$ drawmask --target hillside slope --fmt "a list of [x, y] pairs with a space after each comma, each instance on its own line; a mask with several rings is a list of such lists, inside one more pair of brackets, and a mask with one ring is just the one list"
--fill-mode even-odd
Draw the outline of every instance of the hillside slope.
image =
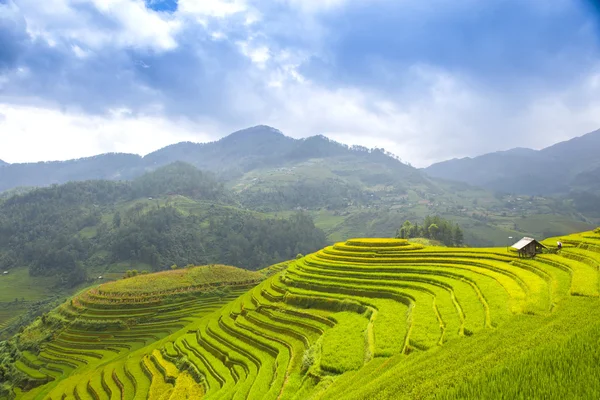
[[[51, 389], [64, 383], [65, 378], [73, 379], [109, 362], [120, 362], [121, 367], [111, 373], [112, 381], [110, 387], [102, 385], [96, 386], [102, 380], [94, 378], [94, 386], [76, 388], [69, 394], [79, 398], [86, 398], [107, 388], [111, 391], [132, 390], [126, 396], [133, 395], [134, 389], [128, 377], [131, 372], [126, 365], [133, 354], [142, 352], [151, 355], [164, 337], [185, 334], [184, 329], [238, 296], [264, 278], [262, 274], [222, 265], [211, 265], [139, 276], [101, 285], [80, 294], [37, 321], [0, 348], [3, 366], [15, 348], [19, 349], [20, 357], [10, 368], [7, 364], [2, 370], [5, 379], [10, 377], [15, 391], [5, 384], [1, 387], [4, 395], [11, 392], [21, 397], [20, 387], [28, 391], [25, 397], [34, 396], [44, 398]], [[133, 374], [142, 372], [139, 364]], [[187, 374], [182, 373], [187, 379], [192, 380]]]
[[184, 163], [174, 163], [127, 182], [103, 181], [87, 181], [30, 190], [0, 200], [0, 340], [17, 331], [22, 324], [39, 315], [61, 298], [102, 279], [120, 279], [128, 270], [147, 271], [161, 271], [175, 265], [225, 263], [249, 269], [255, 269], [317, 250], [327, 243], [324, 233], [316, 227], [309, 216], [298, 213], [277, 217], [244, 209], [234, 200], [234, 195], [212, 176]]
[[424, 170], [428, 175], [433, 177], [463, 182], [484, 187], [493, 190], [515, 193], [541, 195], [567, 192], [571, 189], [579, 186], [577, 182], [587, 177], [587, 185], [592, 184], [597, 187], [600, 182], [600, 178], [589, 180], [594, 176], [589, 173], [600, 167], [600, 160], [597, 155], [600, 150], [600, 130], [570, 140], [556, 144], [538, 151], [527, 149], [517, 149], [501, 152], [492, 153], [472, 158], [455, 159], [434, 164]]
[[[350, 147], [332, 142], [321, 136], [305, 139], [294, 139], [286, 136], [276, 129], [266, 126], [257, 126], [233, 133], [215, 142], [203, 143], [184, 142], [168, 146], [142, 157], [130, 154], [110, 153], [87, 158], [66, 161], [17, 164], [7, 164], [0, 171], [0, 192], [19, 186], [44, 186], [75, 181], [95, 179], [125, 180], [134, 178], [148, 171], [179, 161], [185, 162], [203, 170], [215, 172], [224, 177], [229, 179], [255, 169], [266, 167], [283, 167], [288, 164], [304, 161], [314, 158], [324, 158], [341, 155], [354, 158], [356, 163], [360, 163], [363, 158], [377, 159], [393, 166], [394, 171], [400, 175], [420, 176], [419, 172], [408, 166], [381, 152], [376, 152], [371, 156], [371, 152], [361, 147]], [[324, 142], [317, 151], [314, 142]]]
[[[128, 182], [98, 181], [77, 182], [30, 191], [22, 195], [13, 196], [0, 203], [0, 269], [6, 270], [28, 264], [32, 275], [56, 275], [63, 278], [66, 283], [77, 284], [84, 278], [86, 269], [124, 262], [145, 264], [149, 269], [160, 270], [173, 264], [208, 263], [221, 260], [254, 269], [270, 262], [279, 262], [298, 253], [316, 249], [324, 244], [324, 236], [312, 227], [309, 219], [299, 216], [284, 220], [278, 219], [265, 220], [265, 216], [235, 207], [231, 193], [212, 177], [185, 163], [175, 163]], [[287, 237], [294, 246], [278, 246]]]
[[[108, 328], [108, 334], [101, 344], [94, 339], [106, 329], [105, 324], [117, 317], [141, 321], [141, 315], [157, 310], [153, 295], [145, 296], [138, 306], [120, 304], [140, 296], [123, 290], [128, 282], [88, 291], [55, 311], [71, 322], [67, 331], [37, 348], [24, 346], [32, 330], [55, 326], [48, 318], [39, 321], [8, 344], [15, 359], [8, 371], [21, 377], [14, 392], [18, 398], [103, 398], [108, 397], [177, 399], [185, 393], [204, 398], [303, 399], [453, 397], [457, 381], [476, 380], [485, 373], [497, 373], [495, 366], [507, 365], [509, 373], [516, 373], [514, 361], [534, 355], [522, 351], [566, 344], [574, 348], [573, 362], [557, 364], [558, 358], [547, 360], [561, 370], [572, 364], [584, 368], [575, 380], [559, 380], [563, 392], [594, 393], [596, 386], [589, 386], [587, 391], [570, 387], [598, 375], [598, 365], [579, 355], [581, 340], [595, 334], [589, 330], [597, 325], [599, 289], [600, 231], [560, 238], [565, 246], [560, 254], [550, 251], [533, 259], [521, 259], [505, 248], [482, 249], [427, 247], [397, 239], [352, 239], [296, 260], [239, 297], [208, 314], [189, 319], [184, 308], [177, 312], [186, 325], [139, 348], [127, 350], [126, 342], [139, 336]], [[533, 370], [529, 391], [534, 397], [548, 388], [549, 370]], [[456, 388], [477, 394], [489, 389], [481, 385]], [[153, 325], [170, 326], [174, 321], [153, 321]], [[74, 324], [79, 321], [90, 328], [86, 331]], [[556, 238], [546, 241], [549, 248], [554, 247]]]
[[[391, 236], [405, 220], [421, 221], [428, 215], [439, 215], [460, 223], [465, 231], [467, 243], [479, 246], [500, 245], [505, 243], [507, 237], [520, 235], [545, 236], [589, 229], [600, 216], [596, 211], [596, 197], [578, 196], [575, 202], [549, 198], [530, 198], [527, 202], [507, 196], [497, 197], [491, 192], [472, 186], [432, 179], [381, 149], [369, 149], [359, 146], [346, 146], [320, 135], [304, 139], [292, 139], [272, 127], [258, 126], [236, 132], [220, 140], [209, 143], [180, 143], [161, 149], [142, 158], [134, 155], [108, 154], [86, 159], [54, 163], [20, 164], [5, 166], [0, 171], [0, 191], [16, 185], [39, 185], [100, 177], [112, 180], [137, 180], [138, 176], [174, 162], [184, 162], [215, 174], [218, 180], [225, 183], [231, 201], [239, 207], [279, 217], [288, 216], [300, 210], [310, 214], [320, 228], [326, 231], [329, 241], [337, 241], [356, 236]], [[144, 195], [157, 197], [146, 184]], [[21, 194], [31, 189], [19, 188], [8, 191]], [[195, 196], [188, 190], [184, 196]], [[0, 197], [10, 196], [6, 190]], [[172, 175], [173, 180], [186, 183]]]

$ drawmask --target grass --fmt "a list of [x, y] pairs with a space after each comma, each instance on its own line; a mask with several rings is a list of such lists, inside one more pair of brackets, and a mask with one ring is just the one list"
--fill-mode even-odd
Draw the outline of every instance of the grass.
[[27, 267], [12, 268], [7, 275], [0, 275], [0, 302], [5, 303], [12, 302], [16, 299], [20, 301], [24, 300], [28, 302], [41, 300], [57, 292], [50, 289], [55, 284], [55, 278], [49, 277], [30, 277]]
[[247, 283], [256, 282], [263, 278], [260, 274], [250, 271], [244, 270], [234, 267], [222, 265], [209, 265], [161, 272], [152, 274], [142, 275], [101, 285], [97, 289], [99, 293], [109, 296], [131, 296], [146, 295], [156, 293], [166, 293], [195, 288], [200, 286], [205, 287], [216, 284], [221, 285], [233, 283], [243, 284]]
[[[569, 341], [572, 336], [585, 331], [592, 326], [597, 326], [600, 309], [597, 300], [592, 298], [572, 297], [562, 302], [561, 307], [550, 316], [521, 315], [513, 317], [510, 325], [462, 340], [450, 343], [436, 351], [416, 354], [409, 356], [398, 355], [389, 359], [384, 368], [363, 376], [358, 373], [354, 380], [367, 380], [370, 384], [361, 386], [340, 382], [340, 386], [334, 385], [320, 397], [326, 399], [376, 399], [478, 398], [541, 398], [556, 399], [589, 397], [541, 395], [547, 391], [534, 391], [534, 396], [504, 396], [493, 387], [494, 381], [487, 379], [501, 378], [499, 371], [509, 371], [510, 379], [522, 381], [518, 375], [524, 369], [514, 370], [522, 358], [530, 358], [531, 363], [540, 362], [539, 366], [532, 365], [526, 376], [537, 375], [538, 379], [554, 380], [553, 372], [542, 364], [544, 358], [553, 358], [565, 368], [568, 363], [576, 363], [577, 353], [570, 355], [562, 351], [556, 354], [546, 352]], [[560, 391], [577, 391], [578, 377], [570, 381], [561, 381], [565, 385]], [[597, 365], [590, 365], [590, 371], [585, 376], [599, 373]], [[508, 379], [498, 388], [510, 390], [506, 394], [512, 393]], [[583, 385], [594, 387], [594, 383], [589, 381]], [[494, 393], [496, 397], [486, 397], [485, 393]], [[469, 389], [472, 384], [477, 384], [477, 387]], [[549, 388], [557, 388], [554, 383]]]
[[[113, 396], [116, 387], [123, 391], [126, 397], [146, 393], [157, 399], [170, 390], [183, 396], [187, 393], [198, 393], [203, 390], [176, 383], [179, 378], [189, 383], [189, 376], [181, 373], [176, 365], [164, 359], [159, 350], [164, 339], [185, 334], [184, 327], [195, 323], [244, 292], [244, 288], [227, 288], [231, 283], [249, 285], [257, 279], [264, 279], [261, 274], [226, 267], [214, 266], [205, 270], [201, 267], [190, 269], [196, 282], [220, 286], [223, 290], [206, 292], [200, 297], [185, 297], [163, 294], [158, 301], [146, 302], [145, 297], [157, 298], [156, 293], [147, 285], [147, 292], [137, 292], [130, 299], [115, 303], [103, 303], [105, 296], [92, 289], [80, 294], [49, 315], [46, 325], [39, 320], [19, 335], [33, 343], [50, 331], [55, 338], [47, 343], [41, 343], [42, 350], [39, 355], [23, 351], [23, 356], [27, 363], [49, 368], [52, 363], [63, 365], [61, 379], [23, 393], [22, 398], [44, 398], [76, 391], [81, 398]], [[36, 379], [47, 379], [49, 375], [23, 368], [27, 375]], [[61, 325], [57, 332], [50, 321], [66, 318], [67, 325]], [[121, 328], [109, 321], [122, 321], [126, 329]], [[252, 281], [238, 280], [250, 274]], [[218, 277], [235, 281], [218, 281]], [[73, 310], [66, 314], [60, 314], [69, 309]], [[86, 321], [81, 329], [80, 321]], [[70, 374], [70, 379], [63, 379]], [[182, 283], [187, 285], [185, 278]]]
[[495, 368], [474, 379], [468, 379], [457, 387], [449, 390], [440, 397], [444, 399], [462, 399], [467, 398], [490, 399], [535, 398], [600, 398], [600, 382], [597, 378], [600, 371], [598, 363], [600, 359], [600, 324], [594, 322], [591, 326], [575, 333], [571, 337], [533, 349], [503, 365]]
[[348, 312], [342, 312], [331, 315], [337, 322], [335, 327], [326, 331], [323, 337], [322, 343], [321, 368], [326, 371], [336, 373], [342, 373], [347, 371], [359, 369], [365, 363], [365, 352], [367, 333], [367, 325], [369, 321], [363, 316]]
[[[80, 397], [118, 398], [117, 391], [127, 398], [173, 399], [199, 395], [209, 399], [301, 399], [476, 398], [511, 398], [526, 392], [529, 398], [544, 397], [549, 393], [568, 393], [574, 372], [582, 376], [572, 380], [582, 386], [598, 372], [594, 367], [598, 337], [598, 269], [591, 265], [598, 260], [600, 235], [588, 232], [563, 238], [568, 247], [562, 254], [545, 254], [532, 259], [521, 259], [505, 248], [446, 248], [394, 239], [361, 238], [337, 243], [313, 254], [254, 273], [221, 267], [201, 267], [120, 280], [82, 293], [48, 315], [46, 323], [37, 322], [19, 336], [19, 345], [49, 338], [37, 351], [24, 352], [22, 362], [33, 380], [35, 372], [50, 380], [46, 371], [53, 365], [60, 365], [51, 382], [23, 391], [18, 398], [37, 399], [70, 397], [76, 389]], [[597, 386], [591, 385], [572, 391], [582, 396], [597, 395]]]

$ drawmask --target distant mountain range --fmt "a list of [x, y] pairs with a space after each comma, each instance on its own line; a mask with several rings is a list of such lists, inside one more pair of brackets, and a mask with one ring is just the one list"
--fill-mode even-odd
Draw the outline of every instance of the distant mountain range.
[[417, 170], [403, 163], [381, 150], [372, 151], [360, 146], [349, 147], [330, 140], [323, 136], [315, 136], [304, 139], [294, 139], [286, 136], [276, 129], [266, 126], [257, 126], [233, 133], [218, 141], [207, 143], [184, 142], [168, 146], [143, 157], [134, 154], [108, 153], [86, 158], [64, 161], [11, 164], [0, 162], [0, 192], [19, 187], [45, 186], [73, 181], [98, 179], [121, 180], [128, 180], [165, 165], [178, 161], [184, 161], [204, 170], [212, 171], [225, 180], [229, 180], [240, 176], [249, 171], [262, 168], [282, 167], [312, 159], [335, 157], [350, 157], [357, 162], [372, 161], [386, 166], [397, 180], [422, 180], [422, 174]]
[[518, 148], [506, 151], [492, 153], [472, 158], [454, 159], [434, 164], [423, 170], [431, 177], [463, 182], [497, 191], [533, 195], [542, 195], [566, 193], [572, 190], [600, 191], [600, 129], [582, 136], [537, 151], [529, 149]]
[[[143, 157], [134, 154], [112, 153], [68, 161], [0, 165], [0, 204], [15, 195], [29, 193], [32, 189], [75, 181], [101, 180], [118, 181], [138, 181], [138, 177], [175, 163], [184, 163], [211, 174], [226, 190], [227, 195], [219, 199], [221, 203], [233, 204], [241, 210], [273, 216], [285, 216], [300, 210], [309, 213], [331, 242], [344, 240], [349, 237], [386, 237], [394, 235], [397, 229], [407, 220], [419, 223], [428, 215], [438, 215], [459, 223], [464, 230], [466, 243], [483, 246], [502, 245], [509, 236], [525, 235], [543, 237], [588, 229], [600, 218], [600, 197], [593, 193], [570, 197], [575, 201], [565, 203], [562, 198], [521, 199], [516, 196], [500, 196], [476, 186], [493, 175], [499, 182], [522, 183], [529, 178], [540, 191], [547, 192], [545, 184], [568, 188], [574, 184], [587, 185], [598, 180], [592, 168], [586, 169], [596, 159], [584, 151], [598, 147], [584, 142], [581, 153], [567, 145], [564, 150], [550, 148], [541, 152], [527, 149], [516, 149], [470, 160], [483, 165], [465, 169], [471, 174], [483, 171], [475, 186], [463, 183], [452, 175], [439, 179], [427, 175], [434, 167], [424, 171], [409, 166], [385, 150], [343, 145], [321, 135], [295, 140], [268, 126], [257, 126], [233, 133], [217, 141], [206, 143], [183, 142], [168, 146]], [[555, 179], [567, 166], [573, 175], [572, 183], [565, 178]], [[544, 161], [569, 152], [571, 159], [553, 163]], [[448, 161], [448, 170], [457, 169], [466, 160]], [[178, 190], [162, 190], [164, 196], [191, 194]], [[530, 193], [531, 186], [525, 185], [514, 193]], [[512, 171], [513, 163], [521, 166]], [[554, 214], [552, 219], [547, 218], [548, 213]]]

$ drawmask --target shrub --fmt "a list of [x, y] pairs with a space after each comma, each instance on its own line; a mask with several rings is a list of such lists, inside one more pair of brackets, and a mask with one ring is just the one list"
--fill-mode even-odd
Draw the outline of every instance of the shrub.
[[599, 227], [595, 229], [594, 232], [594, 233], [599, 234], [600, 234], [600, 227]]
[[299, 253], [296, 255], [296, 259], [300, 259], [304, 257], [303, 256], [301, 253]]
[[317, 360], [317, 355], [321, 352], [320, 346], [320, 342], [319, 342], [306, 349], [303, 355], [301, 367], [301, 372], [306, 372], [314, 365]]

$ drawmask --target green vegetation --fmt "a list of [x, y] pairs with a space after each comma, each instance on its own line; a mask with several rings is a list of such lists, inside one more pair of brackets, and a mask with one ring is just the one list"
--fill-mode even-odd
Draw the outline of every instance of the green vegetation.
[[[415, 226], [427, 227], [419, 236], [439, 236], [436, 240], [448, 245], [495, 246], [507, 245], [508, 236], [548, 237], [591, 229], [598, 224], [597, 214], [576, 212], [596, 207], [595, 197], [584, 199], [590, 206], [581, 208], [578, 199], [494, 193], [463, 184], [433, 180], [381, 150], [345, 146], [321, 136], [295, 141], [268, 127], [257, 127], [217, 142], [203, 145], [184, 143], [163, 149], [144, 158], [131, 155], [112, 154], [67, 162], [14, 165], [2, 167], [0, 190], [25, 185], [0, 194], [0, 272], [26, 267], [33, 277], [47, 278], [40, 288], [64, 298], [83, 286], [94, 284], [99, 279], [117, 279], [128, 271], [162, 271], [174, 265], [224, 263], [254, 270], [292, 258], [298, 253], [307, 254], [329, 244], [351, 237], [392, 237], [407, 219]], [[464, 239], [442, 228], [430, 230], [426, 218], [432, 215], [460, 226]], [[82, 181], [37, 190], [30, 186], [73, 180], [116, 178], [130, 181]], [[15, 320], [10, 312], [0, 316], [0, 327], [10, 320], [12, 332], [29, 319]], [[18, 316], [24, 316], [34, 298], [26, 294], [24, 303], [12, 308]]]
[[437, 240], [448, 246], [462, 246], [464, 243], [464, 233], [457, 223], [455, 224], [450, 221], [438, 216], [428, 216], [424, 219], [422, 227], [407, 220], [398, 230], [395, 237], [404, 239], [417, 238], [423, 238]]
[[[238, 296], [264, 278], [262, 274], [227, 266], [211, 265], [138, 276], [104, 284], [79, 294], [49, 313], [45, 314], [8, 342], [2, 342], [0, 353], [3, 366], [0, 371], [5, 380], [27, 392], [24, 396], [44, 397], [53, 387], [59, 390], [69, 383], [64, 379], [73, 375], [74, 384], [69, 391], [87, 397], [91, 392], [104, 393], [124, 390], [129, 383], [131, 392], [143, 389], [162, 393], [167, 381], [173, 382], [181, 376], [182, 381], [190, 381], [187, 373], [179, 374], [176, 366], [166, 361], [156, 349], [164, 338], [176, 333], [183, 334], [185, 329]], [[166, 382], [151, 382], [143, 377], [149, 372], [157, 376], [157, 370], [166, 375]], [[177, 391], [197, 393], [199, 389], [177, 387]], [[6, 385], [2, 387], [4, 395], [20, 392], [8, 391]], [[130, 361], [138, 353], [142, 354], [135, 364]], [[99, 374], [93, 374], [94, 370], [107, 364], [107, 368], [98, 370]], [[163, 289], [156, 281], [166, 282], [167, 287]], [[126, 296], [121, 290], [128, 290]]]
[[188, 268], [188, 269], [166, 271], [153, 274], [139, 276], [134, 279], [125, 279], [101, 285], [96, 290], [106, 296], [116, 296], [120, 297], [134, 295], [145, 295], [153, 293], [164, 293], [166, 294], [179, 291], [183, 289], [190, 290], [202, 287], [223, 283], [239, 281], [247, 282], [258, 281], [262, 279], [262, 275], [256, 272], [248, 271], [233, 267], [222, 265], [208, 265], [208, 266]]
[[[56, 276], [59, 284], [73, 286], [84, 281], [89, 270], [96, 270], [119, 262], [141, 263], [156, 271], [166, 269], [171, 265], [200, 264], [222, 262], [254, 269], [291, 258], [297, 253], [314, 251], [324, 244], [325, 238], [314, 226], [310, 218], [299, 214], [286, 219], [269, 220], [228, 205], [231, 201], [223, 186], [211, 177], [186, 164], [180, 163], [168, 166], [129, 182], [88, 181], [35, 190], [22, 195], [10, 197], [0, 205], [0, 269], [7, 270], [20, 265], [28, 265], [31, 276]], [[158, 198], [175, 194], [176, 198]]]
[[128, 182], [89, 181], [18, 192], [0, 201], [0, 324], [0, 339], [13, 334], [23, 325], [45, 312], [57, 298], [64, 298], [87, 286], [109, 280], [120, 279], [123, 275], [165, 270], [175, 265], [224, 263], [250, 269], [256, 269], [292, 258], [299, 253], [311, 253], [326, 244], [326, 238], [307, 214], [293, 213], [284, 218], [274, 218], [237, 207], [231, 194], [212, 176], [183, 163], [175, 163]]
[[591, 399], [600, 397], [600, 383], [597, 378], [600, 355], [600, 324], [593, 322], [591, 326], [576, 332], [570, 338], [558, 340], [554, 338], [550, 344], [542, 345], [499, 367], [494, 368], [482, 376], [468, 380], [456, 388], [444, 394], [443, 398], [450, 399], [476, 398], [481, 399], [516, 398], [586, 398]]
[[369, 320], [359, 315], [349, 312], [341, 312], [332, 315], [331, 318], [337, 323], [334, 327], [326, 331], [322, 340], [322, 352], [320, 360], [321, 368], [325, 371], [336, 373], [342, 373], [347, 371], [360, 369], [365, 361], [365, 346], [367, 343], [367, 325]]
[[600, 233], [589, 232], [546, 240], [548, 248], [560, 240], [565, 244], [561, 252], [551, 251], [531, 259], [520, 258], [513, 252], [503, 248], [436, 247], [401, 239], [354, 238], [254, 273], [223, 266], [180, 268], [155, 274], [141, 275], [105, 284], [80, 293], [2, 345], [5, 396], [29, 399], [73, 397], [84, 398], [112, 398], [122, 393], [125, 398], [175, 398], [192, 395], [209, 398], [292, 399], [485, 398], [514, 397], [523, 392], [529, 397], [563, 398], [569, 393], [596, 398], [598, 385], [587, 383], [597, 376], [599, 299]]

